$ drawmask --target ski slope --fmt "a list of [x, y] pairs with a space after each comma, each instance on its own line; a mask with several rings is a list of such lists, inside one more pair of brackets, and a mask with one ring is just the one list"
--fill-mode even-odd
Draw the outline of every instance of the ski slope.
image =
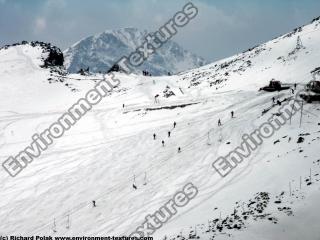
[[[244, 230], [238, 231], [231, 229], [215, 235], [215, 239], [302, 239], [314, 239], [320, 235], [318, 210], [315, 205], [320, 199], [318, 177], [320, 170], [318, 166], [320, 133], [319, 118], [320, 108], [319, 104], [305, 104], [300, 128], [300, 114], [294, 116], [291, 123], [284, 126], [224, 179], [211, 167], [212, 162], [241, 144], [243, 134], [250, 133], [277, 111], [278, 105], [262, 116], [262, 111], [272, 105], [272, 97], [283, 99], [293, 96], [289, 90], [278, 93], [259, 92], [258, 89], [274, 78], [288, 84], [298, 83], [299, 90], [312, 78], [310, 71], [318, 67], [320, 34], [319, 19], [298, 31], [280, 37], [241, 54], [175, 76], [149, 77], [117, 73], [116, 77], [121, 80], [120, 86], [93, 109], [70, 130], [16, 177], [12, 179], [2, 168], [0, 174], [1, 193], [0, 208], [0, 235], [117, 236], [130, 234], [143, 222], [145, 216], [157, 210], [188, 182], [192, 182], [199, 190], [198, 195], [154, 235], [155, 239], [184, 239], [194, 227], [200, 239], [210, 239], [214, 233], [205, 233], [205, 227], [210, 219], [226, 216], [233, 212], [237, 201], [247, 201], [259, 192], [269, 192], [273, 199], [283, 191], [285, 196], [281, 206], [290, 206], [293, 211], [293, 217], [279, 212], [273, 200], [268, 204], [268, 211], [278, 219], [277, 225], [267, 220], [256, 221], [249, 219]], [[0, 50], [0, 130], [0, 154], [2, 163], [7, 157], [16, 154], [31, 143], [31, 136], [42, 131], [57, 119], [96, 83], [92, 79], [102, 79], [101, 75], [88, 76], [68, 75], [63, 82], [48, 83], [48, 78], [52, 75], [49, 70], [40, 67], [43, 55], [40, 49], [25, 45]], [[296, 46], [297, 35], [301, 37], [304, 48], [290, 55]], [[175, 95], [167, 98], [162, 95], [168, 85]], [[311, 168], [313, 184], [306, 185]], [[300, 134], [306, 134], [303, 143], [297, 143]], [[190, 104], [194, 105], [169, 109], [160, 108]], [[159, 103], [153, 102], [156, 94], [160, 94]], [[134, 175], [138, 190], [132, 189]], [[230, 111], [235, 111], [235, 118], [231, 120]], [[289, 182], [294, 194], [289, 196]], [[222, 127], [217, 126], [218, 119], [222, 120]], [[96, 201], [97, 207], [92, 208], [92, 200]], [[300, 176], [303, 180], [301, 190], [299, 183]], [[72, 92], [67, 83], [77, 90]], [[183, 152], [176, 152], [179, 146]], [[173, 129], [174, 120], [178, 125]], [[158, 137], [153, 140], [154, 132]], [[171, 130], [171, 137], [166, 136]], [[160, 143], [165, 140], [165, 147]]]

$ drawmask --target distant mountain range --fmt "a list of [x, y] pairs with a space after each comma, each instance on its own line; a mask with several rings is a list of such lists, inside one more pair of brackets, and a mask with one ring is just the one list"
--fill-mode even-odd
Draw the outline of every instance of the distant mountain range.
[[[64, 51], [65, 61], [65, 66], [69, 72], [74, 73], [78, 72], [81, 68], [86, 69], [89, 67], [91, 72], [105, 72], [110, 69], [117, 60], [122, 56], [126, 56], [135, 51], [138, 46], [140, 46], [148, 32], [146, 31], [140, 31], [135, 28], [122, 28], [124, 29], [113, 30], [109, 30], [99, 34], [85, 38], [76, 43]], [[159, 49], [136, 70], [136, 72], [140, 72], [143, 70], [147, 70], [153, 75], [161, 75], [166, 74], [169, 72], [176, 73], [190, 69], [195, 69], [208, 63], [202, 58], [182, 48], [180, 45], [173, 41], [169, 41]]]

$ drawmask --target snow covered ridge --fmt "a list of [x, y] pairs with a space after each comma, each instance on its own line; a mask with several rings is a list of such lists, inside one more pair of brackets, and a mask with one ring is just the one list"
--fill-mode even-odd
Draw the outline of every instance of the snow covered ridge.
[[[236, 55], [226, 58], [196, 69], [180, 73], [182, 79], [189, 82], [189, 88], [207, 87], [221, 89], [229, 85], [236, 89], [240, 87], [245, 88], [259, 87], [267, 83], [271, 78], [275, 78], [284, 82], [294, 82], [297, 77], [307, 83], [310, 79], [310, 72], [319, 66], [318, 61], [320, 57], [318, 45], [320, 40], [320, 16], [312, 20], [309, 24], [296, 28], [290, 32], [265, 43], [253, 47]], [[293, 76], [294, 69], [297, 65], [303, 67], [302, 72], [307, 73], [297, 76]], [[304, 59], [308, 59], [308, 64], [304, 64]]]
[[[72, 73], [76, 73], [81, 69], [85, 69], [89, 67], [91, 72], [97, 73], [100, 72], [104, 73], [109, 69], [123, 56], [127, 56], [143, 43], [148, 33], [147, 31], [141, 31], [135, 28], [126, 28], [122, 29], [106, 31], [100, 34], [88, 37], [76, 43], [64, 51], [65, 59], [65, 65], [68, 71]], [[169, 73], [176, 73], [190, 69], [196, 68], [207, 64], [207, 61], [200, 57], [184, 49], [175, 42], [170, 40], [164, 45], [162, 49], [157, 52], [149, 59], [133, 71], [140, 74], [144, 70], [148, 70], [153, 75], [166, 75]]]
[[49, 43], [47, 43], [39, 41], [31, 41], [30, 43], [26, 41], [22, 41], [21, 43], [17, 43], [8, 45], [6, 45], [0, 48], [0, 50], [18, 46], [23, 45], [29, 45], [33, 47], [40, 47], [43, 51], [44, 55], [43, 60], [43, 64], [41, 67], [47, 68], [50, 67], [62, 67], [64, 62], [64, 59], [62, 51], [57, 47], [53, 46]]

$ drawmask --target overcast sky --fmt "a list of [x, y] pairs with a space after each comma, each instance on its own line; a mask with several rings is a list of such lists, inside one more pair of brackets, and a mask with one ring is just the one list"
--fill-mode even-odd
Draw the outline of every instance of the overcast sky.
[[[50, 42], [59, 47], [63, 50], [84, 37], [110, 29], [126, 27], [134, 27], [154, 31], [172, 17], [176, 11], [180, 10], [187, 1], [183, 0], [27, 0], [0, 0], [0, 45], [8, 44], [25, 40], [38, 40]], [[174, 40], [187, 49], [211, 61], [227, 57], [287, 32], [298, 26], [308, 23], [315, 17], [320, 16], [320, 0], [196, 0], [192, 1], [199, 9], [199, 15], [175, 36]]]

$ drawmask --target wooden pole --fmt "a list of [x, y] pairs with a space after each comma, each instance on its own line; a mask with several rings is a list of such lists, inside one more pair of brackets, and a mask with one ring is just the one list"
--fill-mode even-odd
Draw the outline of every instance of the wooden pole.
[[289, 190], [290, 196], [292, 196], [291, 187], [291, 182], [289, 182]]
[[144, 185], [148, 184], [147, 183], [147, 175], [145, 171], [144, 181]]
[[302, 188], [302, 177], [300, 175], [300, 191]]
[[67, 218], [67, 223], [66, 228], [69, 229], [70, 227], [70, 218], [68, 213]]
[[290, 120], [290, 124], [291, 126], [291, 122], [293, 113], [293, 107], [295, 103], [295, 99], [294, 98], [294, 102], [291, 109]]
[[301, 129], [302, 123], [303, 109], [303, 102], [302, 100], [301, 112], [300, 119], [300, 124], [299, 126]]
[[312, 183], [312, 171], [310, 167], [310, 183]]

